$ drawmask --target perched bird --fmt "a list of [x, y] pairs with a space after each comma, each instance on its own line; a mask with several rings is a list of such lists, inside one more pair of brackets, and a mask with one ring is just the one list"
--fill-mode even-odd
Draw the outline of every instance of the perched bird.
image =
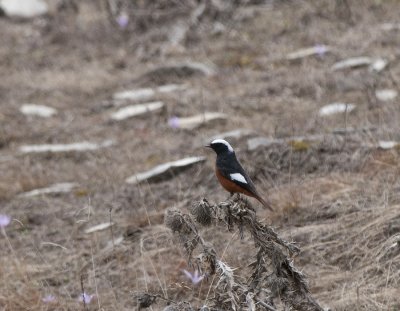
[[270, 204], [260, 196], [252, 181], [236, 157], [234, 150], [228, 142], [222, 139], [216, 139], [206, 146], [214, 150], [217, 154], [215, 170], [216, 170], [216, 175], [220, 183], [226, 191], [227, 190], [232, 196], [235, 193], [242, 193], [248, 196], [255, 198], [267, 208], [273, 210]]

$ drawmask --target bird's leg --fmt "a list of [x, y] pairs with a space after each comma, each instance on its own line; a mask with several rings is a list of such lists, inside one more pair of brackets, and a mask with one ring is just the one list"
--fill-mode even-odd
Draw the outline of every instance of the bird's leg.
[[236, 198], [232, 199], [236, 202], [242, 201], [241, 200], [241, 198], [240, 193], [236, 193]]
[[[235, 202], [240, 201], [241, 199], [240, 193], [234, 193], [230, 193], [230, 197], [229, 195], [228, 200], [231, 200]], [[234, 195], [236, 194], [236, 196]]]

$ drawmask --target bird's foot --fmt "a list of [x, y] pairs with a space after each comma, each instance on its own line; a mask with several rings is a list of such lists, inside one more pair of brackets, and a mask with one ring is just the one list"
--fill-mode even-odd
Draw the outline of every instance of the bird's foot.
[[242, 202], [247, 202], [244, 197], [239, 194], [241, 193], [234, 193], [232, 194], [228, 197], [226, 201], [229, 202], [230, 202], [234, 204]]
[[241, 201], [242, 199], [242, 198], [239, 193], [236, 193], [232, 194], [229, 198], [229, 200], [236, 202]]

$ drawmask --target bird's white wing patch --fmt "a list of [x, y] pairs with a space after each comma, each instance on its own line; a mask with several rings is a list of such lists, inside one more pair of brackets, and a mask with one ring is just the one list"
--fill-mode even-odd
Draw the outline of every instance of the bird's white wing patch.
[[247, 182], [245, 178], [242, 174], [238, 173], [233, 173], [235, 174], [230, 174], [231, 179], [234, 180], [239, 181], [239, 182], [247, 184]]

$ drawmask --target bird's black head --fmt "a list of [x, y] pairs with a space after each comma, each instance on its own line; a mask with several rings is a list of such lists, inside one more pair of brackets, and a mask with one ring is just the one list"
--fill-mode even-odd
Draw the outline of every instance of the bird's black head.
[[214, 150], [217, 154], [217, 155], [221, 154], [225, 154], [234, 153], [234, 151], [231, 145], [226, 141], [222, 139], [215, 139], [209, 144], [211, 145], [205, 146]]

